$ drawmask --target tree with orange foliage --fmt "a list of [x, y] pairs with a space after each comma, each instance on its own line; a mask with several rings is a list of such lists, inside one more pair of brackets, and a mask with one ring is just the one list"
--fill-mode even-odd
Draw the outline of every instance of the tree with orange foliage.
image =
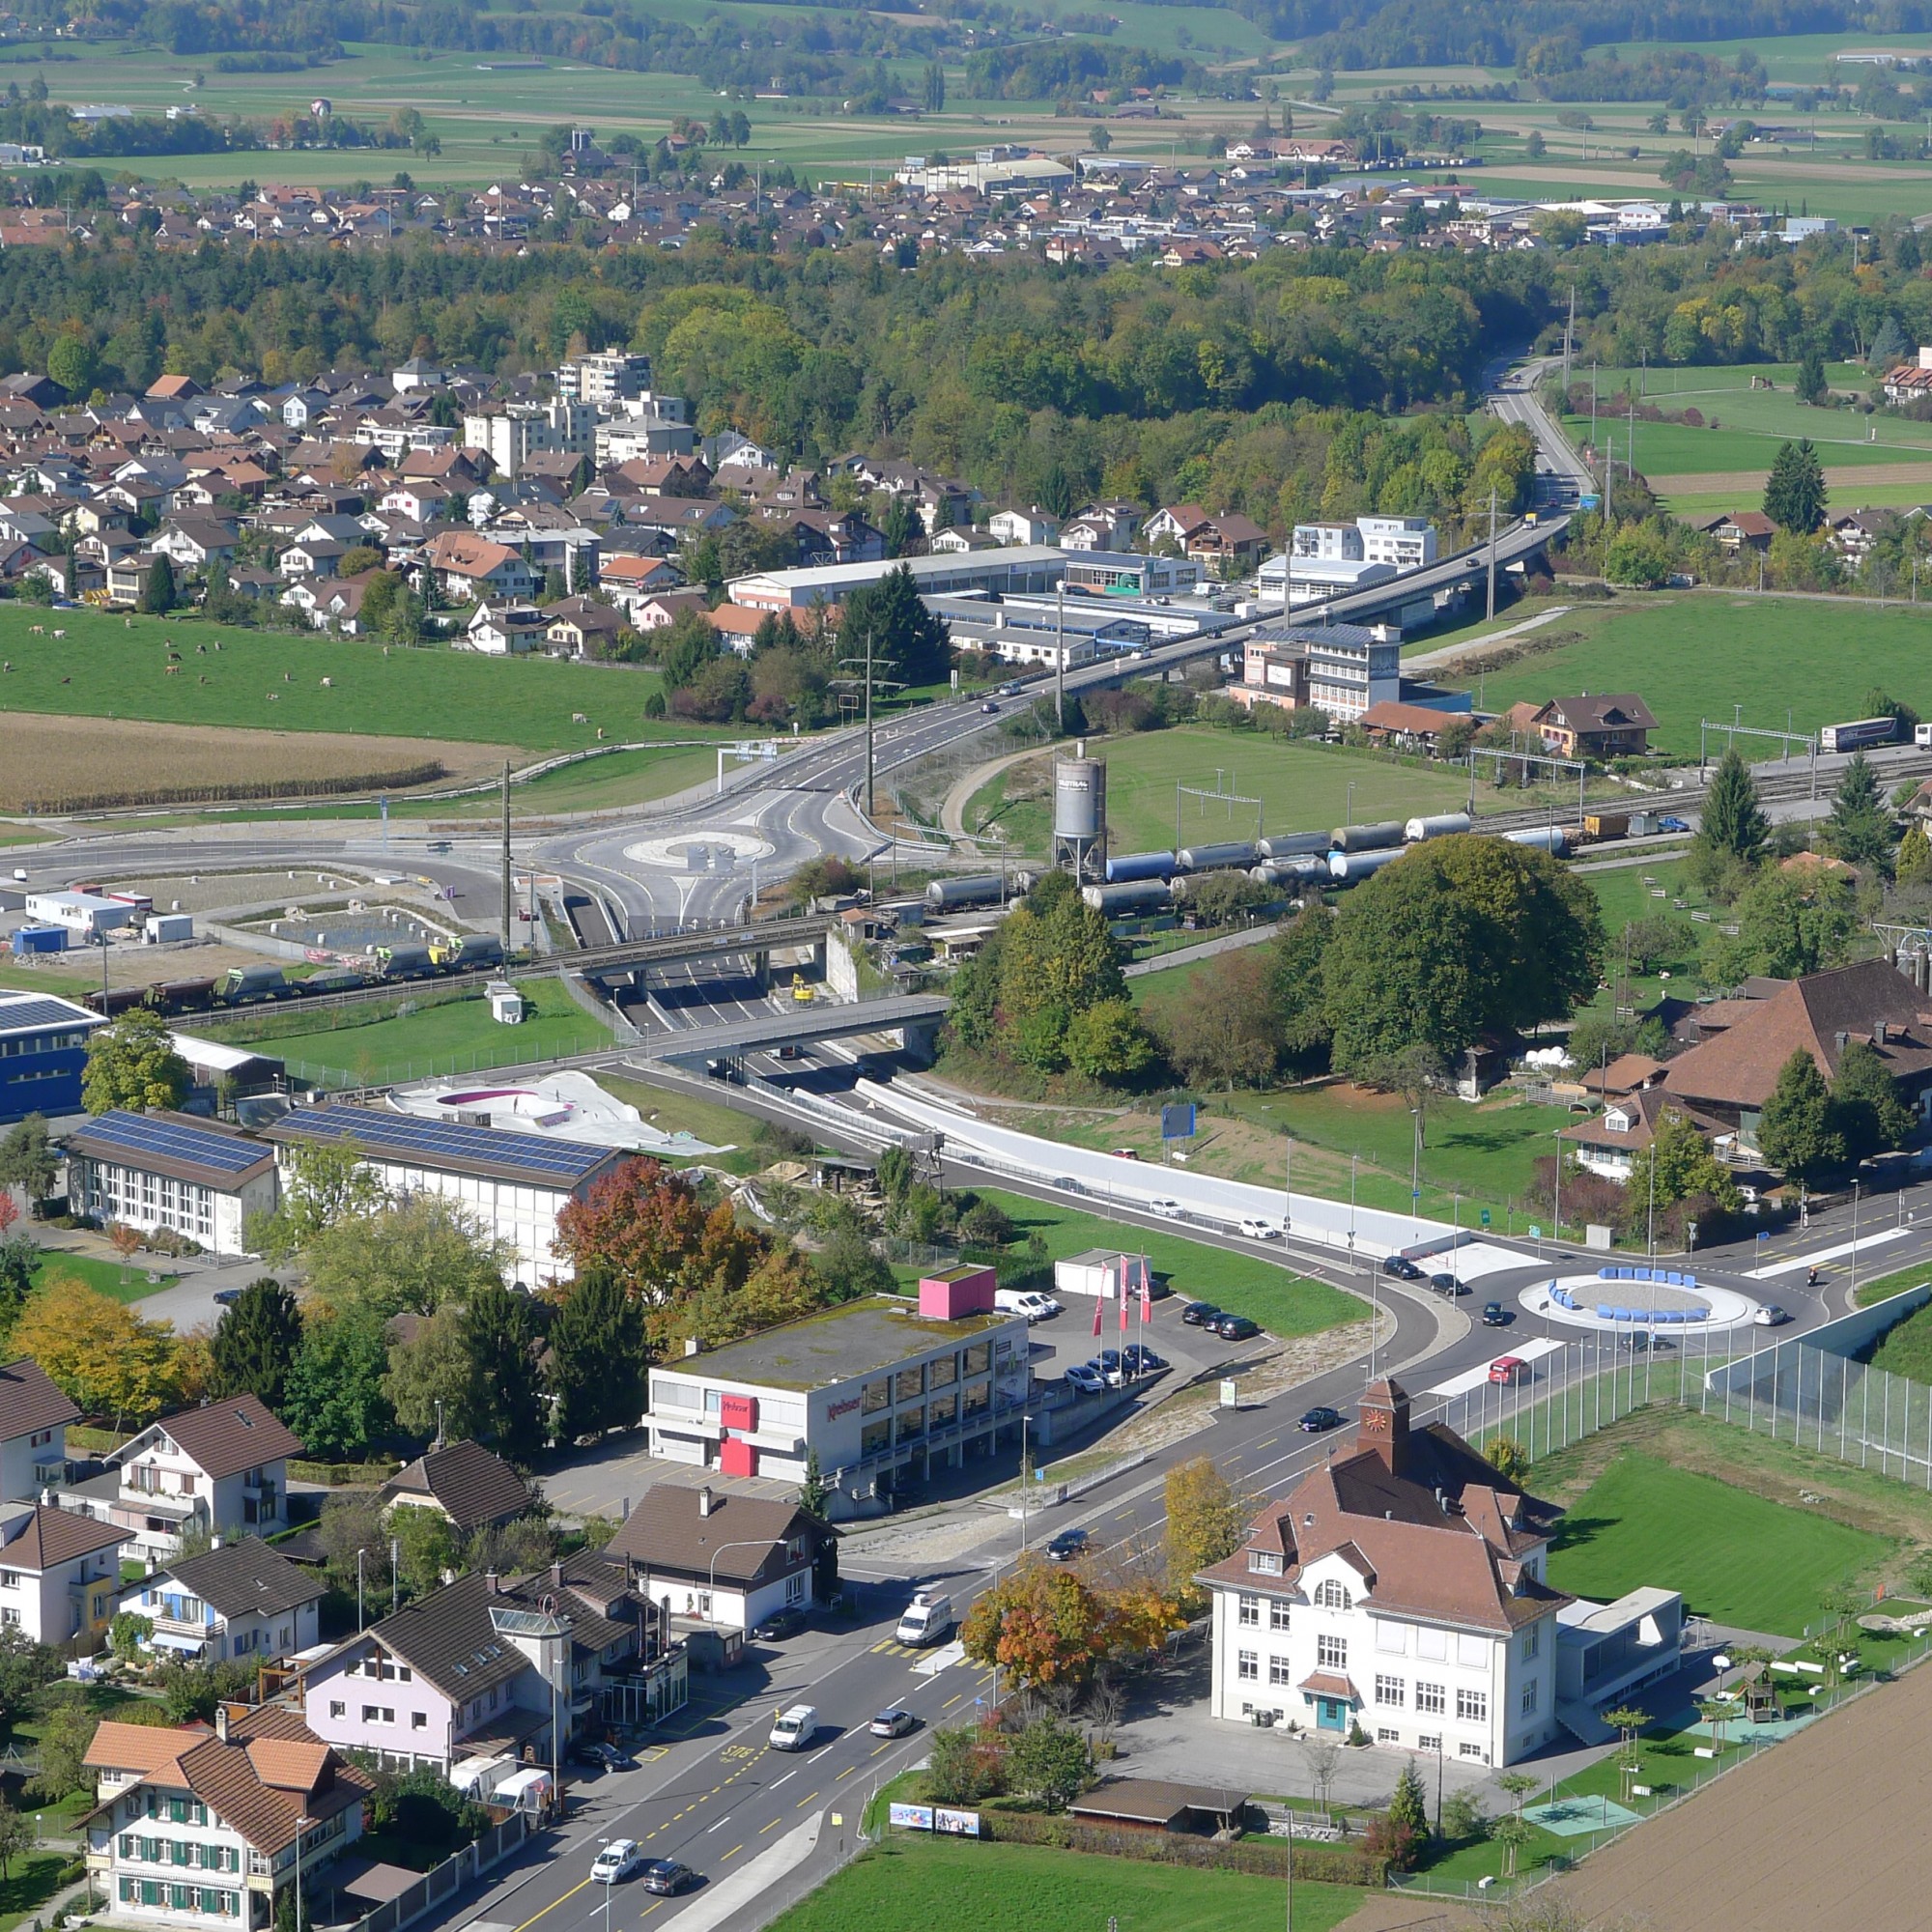
[[570, 1261], [579, 1275], [602, 1266], [632, 1295], [653, 1309], [676, 1302], [708, 1288], [740, 1288], [763, 1257], [765, 1242], [755, 1231], [740, 1228], [727, 1203], [707, 1213], [689, 1180], [647, 1156], [630, 1159], [594, 1185], [582, 1201], [571, 1201], [559, 1211], [554, 1252]]
[[1036, 1556], [1025, 1560], [978, 1600], [960, 1630], [966, 1655], [979, 1663], [1005, 1668], [1017, 1686], [1027, 1688], [1084, 1683], [1108, 1647], [1108, 1612], [1101, 1596], [1071, 1569], [1048, 1564]]

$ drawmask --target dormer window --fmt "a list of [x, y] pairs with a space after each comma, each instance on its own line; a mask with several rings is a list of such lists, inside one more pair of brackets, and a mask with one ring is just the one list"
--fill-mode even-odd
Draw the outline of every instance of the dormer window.
[[1249, 1552], [1249, 1568], [1251, 1573], [1277, 1576], [1283, 1574], [1283, 1558], [1278, 1553], [1252, 1548]]
[[1316, 1607], [1339, 1610], [1349, 1610], [1352, 1608], [1352, 1594], [1339, 1579], [1329, 1578], [1318, 1583], [1312, 1600]]

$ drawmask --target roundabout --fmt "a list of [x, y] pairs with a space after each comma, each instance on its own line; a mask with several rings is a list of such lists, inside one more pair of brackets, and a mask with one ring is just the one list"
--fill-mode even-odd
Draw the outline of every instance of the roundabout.
[[695, 830], [624, 846], [623, 856], [639, 865], [662, 870], [730, 870], [739, 862], [755, 861], [771, 857], [776, 847], [763, 838], [738, 830]]
[[1625, 1265], [1546, 1279], [1521, 1290], [1518, 1298], [1526, 1312], [1578, 1330], [1626, 1335], [1638, 1330], [1685, 1335], [1752, 1325], [1762, 1304], [1740, 1293], [1677, 1269]]

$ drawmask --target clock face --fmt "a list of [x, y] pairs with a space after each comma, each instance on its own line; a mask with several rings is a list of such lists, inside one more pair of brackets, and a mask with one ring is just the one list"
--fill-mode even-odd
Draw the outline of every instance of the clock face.
[[1366, 1409], [1361, 1412], [1361, 1420], [1364, 1427], [1373, 1433], [1386, 1433], [1390, 1428], [1391, 1417], [1388, 1411], [1380, 1409]]

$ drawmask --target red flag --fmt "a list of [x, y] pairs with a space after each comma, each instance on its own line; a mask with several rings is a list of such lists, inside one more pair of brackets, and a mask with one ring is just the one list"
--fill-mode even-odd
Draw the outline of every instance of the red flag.
[[1127, 1258], [1122, 1253], [1120, 1257], [1119, 1292], [1120, 1295], [1119, 1312], [1119, 1327], [1121, 1335], [1124, 1337], [1127, 1329], [1129, 1292], [1129, 1270]]
[[1095, 1339], [1101, 1336], [1102, 1309], [1101, 1295], [1095, 1294], [1093, 1334]]
[[1141, 1268], [1140, 1296], [1140, 1318], [1144, 1326], [1151, 1321], [1151, 1272], [1147, 1257], [1143, 1254], [1140, 1258]]

